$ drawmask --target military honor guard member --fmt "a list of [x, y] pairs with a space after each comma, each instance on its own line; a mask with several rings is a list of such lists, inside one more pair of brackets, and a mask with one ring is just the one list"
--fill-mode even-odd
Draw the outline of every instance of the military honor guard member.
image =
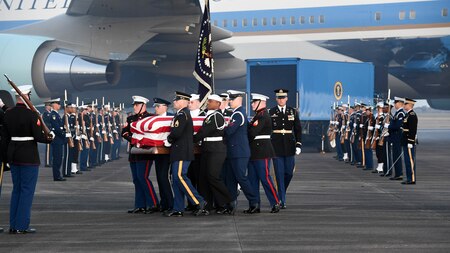
[[260, 205], [259, 182], [262, 184], [266, 195], [269, 201], [271, 208], [271, 213], [276, 213], [280, 210], [278, 194], [270, 174], [270, 159], [274, 157], [275, 153], [271, 141], [272, 125], [272, 121], [267, 109], [266, 108], [266, 102], [269, 97], [255, 93], [251, 93], [252, 99], [251, 106], [255, 114], [248, 127], [248, 132], [251, 154], [248, 169], [248, 176], [251, 183], [258, 198], [258, 205]]
[[222, 102], [222, 98], [215, 94], [208, 96], [208, 102], [207, 106], [208, 112], [206, 117], [203, 122], [202, 127], [194, 137], [194, 143], [201, 142], [202, 156], [201, 155], [200, 176], [198, 192], [210, 203], [213, 203], [215, 198], [217, 204], [218, 204], [216, 213], [221, 214], [231, 214], [234, 212], [234, 208], [231, 202], [233, 201], [232, 197], [221, 176], [224, 161], [225, 161], [227, 149], [223, 137], [226, 122], [220, 110], [220, 105]]
[[381, 125], [381, 128], [382, 134], [380, 138], [380, 141], [382, 141], [383, 147], [383, 173], [379, 176], [384, 177], [390, 177], [392, 174], [392, 168], [391, 170], [392, 162], [392, 143], [389, 136], [389, 129], [384, 126], [386, 126], [390, 125], [389, 124], [393, 119], [394, 113], [396, 112], [392, 111], [393, 103], [391, 100], [388, 104], [387, 100], [384, 104], [384, 106], [383, 111], [385, 115], [385, 117]]
[[119, 158], [120, 140], [119, 136], [120, 126], [121, 122], [120, 124], [119, 108], [114, 108], [112, 111], [111, 119], [112, 125], [112, 132], [113, 144], [111, 150], [111, 160], [116, 160]]
[[56, 98], [58, 99], [54, 99], [47, 101], [52, 105], [52, 110], [50, 116], [50, 125], [48, 126], [51, 131], [50, 133], [53, 137], [53, 141], [51, 142], [51, 146], [53, 159], [52, 163], [53, 175], [53, 181], [66, 181], [66, 179], [62, 177], [62, 172], [61, 172], [63, 160], [63, 147], [66, 142], [66, 134], [64, 130], [64, 125], [61, 117], [58, 112], [61, 107], [60, 102], [60, 98]]
[[184, 201], [185, 195], [191, 203], [198, 206], [198, 208], [194, 213], [196, 216], [201, 215], [208, 215], [209, 213], [204, 207], [208, 204], [193, 186], [190, 180], [187, 176], [187, 172], [189, 165], [194, 158], [193, 125], [191, 114], [188, 108], [188, 104], [191, 97], [189, 94], [177, 91], [173, 102], [173, 106], [177, 111], [171, 123], [170, 133], [164, 143], [165, 147], [170, 147], [170, 157], [172, 176], [173, 181], [174, 201], [173, 209], [164, 213], [167, 217], [176, 216], [183, 216], [183, 211], [185, 210]]
[[72, 175], [71, 171], [75, 145], [74, 144], [72, 148], [69, 144], [70, 142], [74, 142], [74, 137], [73, 133], [75, 132], [75, 117], [72, 118], [71, 115], [72, 110], [72, 106], [71, 102], [67, 101], [65, 101], [65, 105], [64, 110], [65, 112], [63, 117], [65, 135], [66, 139], [65, 143], [63, 147], [63, 162], [62, 166], [63, 170], [63, 176], [66, 177], [72, 177]]
[[[45, 108], [43, 114], [42, 112], [42, 117], [46, 125], [49, 126], [51, 125], [51, 104], [47, 101], [45, 101], [44, 104]], [[45, 155], [45, 167], [52, 167], [52, 162], [53, 158], [52, 155], [51, 144], [47, 143], [46, 145], [45, 143], [46, 148]]]
[[405, 113], [403, 108], [405, 99], [400, 97], [394, 97], [394, 106], [396, 110], [392, 120], [389, 124], [385, 124], [384, 128], [385, 127], [389, 129], [389, 139], [392, 144], [393, 156], [393, 160], [389, 165], [394, 167], [394, 176], [389, 179], [393, 180], [402, 180], [403, 173], [402, 164], [403, 164], [402, 157], [402, 146], [401, 142], [402, 138], [402, 132], [401, 128], [403, 125], [403, 121], [405, 117]]
[[[169, 179], [170, 159], [169, 154], [159, 154], [154, 156], [156, 175], [159, 189], [160, 199], [160, 211], [167, 211], [173, 209], [173, 198], [172, 187]], [[168, 112], [168, 107], [171, 103], [168, 101], [161, 98], [156, 98], [156, 96], [153, 100], [153, 105], [155, 112], [158, 116], [174, 116], [172, 113]]]
[[372, 107], [370, 106], [366, 106], [363, 128], [364, 132], [363, 133], [364, 157], [365, 157], [365, 166], [364, 170], [373, 170], [373, 152], [371, 143], [373, 135], [375, 124], [375, 119], [372, 112]]
[[[2, 185], [3, 179], [4, 171], [9, 170], [9, 167], [7, 167], [6, 150], [6, 145], [4, 136], [4, 132], [3, 128], [4, 124], [4, 120], [5, 112], [8, 108], [3, 102], [1, 98], [0, 101], [0, 150], [0, 198], [1, 196]], [[0, 233], [2, 233], [4, 228], [0, 228]]]
[[418, 118], [416, 114], [413, 109], [416, 101], [412, 99], [405, 98], [405, 102], [404, 109], [406, 113], [404, 118], [402, 127], [403, 129], [402, 143], [405, 163], [406, 181], [403, 181], [402, 184], [416, 184], [416, 166], [415, 157], [417, 138], [417, 130]]
[[231, 195], [234, 200], [237, 199], [237, 184], [239, 183], [240, 186], [249, 203], [249, 208], [245, 210], [246, 213], [251, 214], [260, 212], [259, 200], [251, 183], [248, 177], [248, 170], [247, 168], [250, 156], [250, 147], [248, 139], [248, 125], [247, 116], [243, 107], [242, 107], [244, 92], [233, 90], [228, 90], [230, 102], [230, 106], [233, 110], [228, 126], [225, 129], [225, 137], [227, 149], [227, 158], [229, 167], [227, 171], [226, 180], [226, 184]]
[[275, 92], [277, 105], [269, 110], [269, 114], [272, 120], [272, 144], [275, 151], [275, 156], [273, 160], [279, 198], [281, 202], [280, 205], [281, 209], [286, 209], [286, 192], [293, 176], [295, 165], [295, 155], [300, 155], [302, 145], [301, 141], [302, 133], [300, 120], [297, 110], [286, 105], [288, 100], [288, 89], [276, 89]]
[[352, 136], [351, 140], [353, 153], [354, 157], [354, 161], [352, 165], [359, 166], [361, 166], [362, 162], [362, 159], [361, 148], [358, 147], [360, 136], [360, 125], [362, 115], [361, 104], [357, 102], [355, 102], [354, 107], [355, 113], [352, 120]]
[[377, 116], [375, 121], [375, 125], [374, 134], [372, 142], [372, 147], [376, 146], [375, 147], [376, 154], [377, 160], [377, 166], [373, 171], [373, 173], [382, 173], [383, 171], [385, 151], [383, 148], [383, 145], [380, 145], [380, 138], [382, 134], [383, 131], [382, 124], [384, 125], [384, 120], [386, 116], [385, 112], [384, 111], [385, 106], [383, 101], [377, 103], [376, 108], [377, 112]]
[[[44, 123], [39, 120], [37, 113], [29, 110], [21, 97], [16, 92], [16, 106], [6, 111], [5, 115], [4, 130], [4, 135], [7, 146], [7, 160], [11, 167], [11, 173], [13, 185], [10, 207], [10, 225], [9, 234], [20, 234], [33, 233], [37, 230], [29, 227], [31, 214], [31, 209], [36, 185], [37, 181], [40, 162], [37, 142], [47, 143], [51, 141], [50, 137], [44, 135], [42, 127]], [[29, 98], [32, 87], [31, 85], [18, 87], [23, 94]]]
[[[82, 150], [79, 157], [80, 171], [91, 171], [88, 167], [88, 161], [90, 157], [91, 149], [89, 142], [90, 137], [91, 123], [91, 118], [89, 114], [92, 109], [92, 106], [93, 105], [90, 104], [82, 106], [81, 111], [79, 118], [80, 123], [78, 124], [83, 128], [82, 131], [81, 138], [82, 146]], [[93, 166], [94, 165], [89, 162], [89, 166]]]
[[222, 93], [219, 95], [222, 99], [222, 102], [220, 106], [220, 110], [224, 117], [230, 117], [232, 115], [233, 111], [229, 106], [229, 94], [227, 93]]
[[[129, 158], [130, 166], [132, 174], [133, 183], [135, 187], [135, 204], [134, 209], [129, 210], [128, 213], [151, 213], [159, 211], [159, 202], [152, 183], [149, 177], [151, 168], [153, 162], [152, 155], [140, 154], [132, 154], [130, 149]], [[147, 117], [152, 116], [147, 110], [146, 104], [150, 101], [146, 98], [141, 96], [132, 96], [133, 101], [134, 115], [128, 117], [125, 125], [122, 131], [122, 135], [130, 144], [131, 149], [136, 148], [131, 143], [132, 134], [130, 128], [131, 123], [138, 121]]]
[[103, 150], [102, 159], [105, 163], [109, 161], [110, 161], [111, 146], [111, 141], [113, 137], [112, 135], [111, 128], [112, 125], [111, 120], [111, 116], [110, 112], [111, 108], [109, 104], [105, 104], [103, 108], [103, 117], [104, 123], [103, 127], [104, 127], [103, 131], [104, 131], [107, 137], [104, 141], [103, 144]]

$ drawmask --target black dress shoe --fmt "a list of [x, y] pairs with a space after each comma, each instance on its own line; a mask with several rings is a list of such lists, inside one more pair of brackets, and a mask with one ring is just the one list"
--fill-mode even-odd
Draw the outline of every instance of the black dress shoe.
[[159, 207], [153, 207], [145, 209], [145, 214], [151, 214], [157, 212], [159, 212]]
[[209, 215], [209, 211], [206, 209], [207, 203], [208, 205], [207, 201], [202, 201], [204, 202], [201, 202], [198, 206], [197, 210], [193, 213], [195, 216], [206, 215], [204, 216]]
[[3, 233], [4, 231], [4, 229], [2, 228], [0, 228], [0, 233]]
[[64, 178], [56, 178], [58, 179], [54, 179], [54, 181], [66, 181], [66, 179]]
[[388, 179], [390, 180], [402, 180], [403, 179], [402, 176], [396, 176], [398, 177], [392, 177]]
[[275, 204], [272, 208], [270, 213], [278, 213], [280, 210], [280, 206], [277, 204]]
[[31, 228], [24, 230], [20, 230], [10, 229], [9, 232], [11, 234], [25, 234], [36, 233], [36, 229], [32, 228]]
[[404, 181], [400, 183], [403, 184], [408, 185], [417, 184], [415, 182], [411, 181]]
[[130, 210], [126, 211], [129, 213], [145, 213], [146, 210], [143, 208], [135, 208]]
[[75, 176], [69, 175], [64, 175], [64, 177], [73, 177]]
[[281, 204], [280, 205], [280, 209], [286, 209], [287, 208], [285, 204], [283, 203]]
[[250, 208], [243, 211], [245, 214], [249, 214], [260, 213], [260, 209], [258, 205], [254, 206], [251, 206]]
[[74, 174], [84, 174], [80, 171], [78, 171]]
[[380, 177], [390, 177], [391, 175], [391, 173], [387, 174], [384, 174], [383, 171], [380, 175]]
[[183, 212], [176, 211], [170, 210], [166, 212], [163, 215], [167, 217], [181, 217], [183, 216]]

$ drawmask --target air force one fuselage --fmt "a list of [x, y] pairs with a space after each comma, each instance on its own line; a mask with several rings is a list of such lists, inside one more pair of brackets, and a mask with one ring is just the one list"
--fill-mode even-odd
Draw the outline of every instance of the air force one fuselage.
[[[450, 0], [426, 1], [385, 0], [361, 1], [343, 0], [339, 1], [319, 0], [312, 1], [284, 0], [224, 0], [211, 2], [211, 19], [213, 30], [216, 86], [220, 89], [226, 89], [225, 85], [244, 85], [245, 59], [292, 57], [311, 59], [358, 62], [373, 62], [377, 69], [377, 82], [389, 84], [393, 94], [426, 99], [436, 108], [450, 109], [450, 75], [448, 54], [450, 49]], [[32, 82], [38, 95], [42, 97], [58, 96], [65, 89], [76, 92], [102, 93], [105, 88], [116, 89], [121, 96], [131, 90], [144, 92], [151, 87], [152, 91], [164, 95], [178, 86], [185, 87], [187, 82], [194, 90], [192, 73], [198, 37], [198, 25], [203, 4], [196, 0], [156, 1], [136, 0], [132, 1], [70, 0], [2, 0], [0, 6], [0, 71], [11, 74], [19, 83]], [[7, 87], [1, 81], [2, 89]]]

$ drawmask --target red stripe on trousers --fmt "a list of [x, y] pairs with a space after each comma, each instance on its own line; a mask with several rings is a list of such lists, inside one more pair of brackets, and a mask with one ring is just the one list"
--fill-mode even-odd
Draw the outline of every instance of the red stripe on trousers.
[[275, 199], [278, 205], [279, 201], [278, 196], [277, 196], [273, 186], [270, 180], [269, 176], [268, 163], [268, 159], [265, 159], [265, 165], [266, 175], [266, 179], [270, 187]]
[[146, 166], [145, 179], [150, 192], [150, 194], [154, 203], [154, 207], [158, 206], [157, 205], [157, 203], [155, 199], [154, 193], [151, 186], [150, 181], [148, 177], [149, 177], [149, 165], [150, 161], [147, 161], [146, 164]]

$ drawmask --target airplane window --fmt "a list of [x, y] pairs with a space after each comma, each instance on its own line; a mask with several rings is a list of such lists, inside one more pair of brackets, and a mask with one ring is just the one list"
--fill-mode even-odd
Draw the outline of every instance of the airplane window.
[[233, 19], [232, 21], [232, 25], [233, 27], [237, 27], [237, 19]]
[[228, 23], [227, 20], [223, 20], [223, 27], [227, 27], [228, 24], [226, 23]]
[[267, 18], [262, 18], [262, 25], [265, 26], [267, 25]]
[[309, 23], [312, 24], [316, 21], [314, 21], [314, 16], [310, 16], [309, 19]]
[[258, 24], [258, 19], [257, 18], [253, 18], [252, 22], [252, 26], [257, 26]]
[[381, 13], [380, 12], [376, 12], [375, 15], [375, 19], [376, 21], [380, 21], [381, 19]]
[[406, 15], [405, 11], [400, 11], [399, 14], [399, 18], [400, 20], [404, 20]]
[[248, 25], [247, 19], [243, 19], [242, 22], [242, 26], [245, 27]]
[[277, 23], [277, 21], [276, 17], [272, 17], [272, 22], [271, 20], [272, 25], [276, 25]]
[[214, 26], [218, 26], [218, 21], [216, 20], [213, 21]]
[[441, 14], [443, 17], [447, 17], [448, 15], [448, 9], [447, 8], [443, 8]]
[[324, 23], [325, 19], [324, 21], [324, 15], [320, 15], [319, 18], [319, 23]]
[[285, 17], [281, 17], [280, 22], [282, 25], [286, 25], [286, 18]]
[[409, 15], [409, 19], [415, 19], [416, 17], [416, 12], [414, 10], [410, 10]]
[[299, 19], [300, 24], [304, 24], [305, 22], [305, 17], [303, 16], [302, 15]]
[[290, 24], [293, 25], [295, 24], [295, 18], [296, 17], [292, 16], [290, 18]]

